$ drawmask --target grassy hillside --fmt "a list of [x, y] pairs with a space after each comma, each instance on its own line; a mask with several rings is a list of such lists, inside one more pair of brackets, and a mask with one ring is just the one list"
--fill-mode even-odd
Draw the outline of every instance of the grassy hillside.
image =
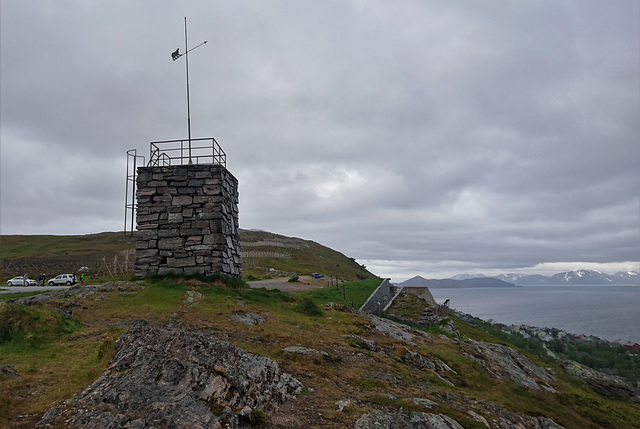
[[284, 273], [295, 273], [299, 275], [310, 275], [315, 272], [328, 276], [332, 275], [347, 280], [362, 280], [375, 277], [353, 259], [325, 246], [309, 240], [279, 235], [264, 231], [246, 230], [241, 230], [240, 235], [243, 258], [243, 277], [251, 275], [258, 277], [272, 274], [274, 270]]
[[[375, 329], [365, 317], [338, 306], [319, 306], [328, 301], [340, 301], [344, 292], [338, 288], [289, 294], [278, 290], [246, 289], [237, 284], [227, 287], [219, 280], [172, 278], [123, 283], [94, 294], [50, 301], [45, 305], [30, 307], [0, 304], [0, 365], [12, 365], [21, 378], [3, 379], [0, 385], [0, 427], [31, 427], [46, 409], [78, 392], [99, 376], [114, 353], [114, 342], [132, 319], [144, 319], [155, 326], [166, 326], [168, 322], [227, 340], [247, 351], [279, 361], [285, 370], [302, 382], [306, 388], [270, 418], [270, 427], [350, 428], [362, 414], [374, 410], [394, 411], [399, 409], [445, 414], [467, 428], [482, 428], [477, 415], [491, 422], [516, 415], [545, 416], [568, 428], [630, 428], [640, 426], [640, 408], [628, 402], [607, 400], [588, 389], [584, 383], [566, 376], [560, 366], [529, 357], [543, 366], [552, 368], [558, 378], [552, 384], [558, 393], [525, 389], [508, 380], [497, 379], [460, 351], [461, 343], [438, 335], [415, 336], [412, 342], [397, 340]], [[434, 361], [444, 362], [452, 371], [441, 373], [406, 365], [407, 352], [420, 354]], [[456, 319], [466, 338], [499, 342], [496, 338]], [[232, 320], [235, 314], [247, 312], [262, 315], [266, 321], [259, 325], [250, 325]], [[283, 349], [289, 346], [301, 346], [325, 352], [325, 357], [287, 353]], [[376, 282], [347, 284], [347, 292], [375, 288]], [[66, 322], [56, 310], [73, 307], [73, 317]], [[351, 400], [342, 411], [336, 409], [336, 401]]]
[[[103, 256], [112, 267], [114, 256], [123, 251], [135, 249], [135, 239], [120, 232], [104, 232], [106, 233], [73, 236], [35, 235], [20, 235], [0, 236], [0, 270], [7, 267], [1, 274], [5, 276], [21, 275], [27, 272], [32, 278], [36, 278], [39, 272], [44, 271], [53, 274], [60, 270], [65, 271], [76, 271], [84, 264], [90, 268], [90, 276], [104, 268]], [[347, 280], [358, 280], [375, 277], [354, 260], [336, 251], [312, 241], [289, 237], [262, 231], [239, 230], [243, 255], [243, 277], [262, 278], [280, 276], [289, 276], [294, 272], [300, 275], [310, 275], [316, 272], [328, 276], [332, 275]], [[100, 274], [105, 275], [105, 269]]]
[[97, 234], [64, 236], [65, 235], [6, 235], [0, 236], [0, 260], [33, 259], [42, 259], [72, 257], [99, 256], [115, 254], [123, 250], [135, 248], [135, 239], [120, 232], [105, 232]]

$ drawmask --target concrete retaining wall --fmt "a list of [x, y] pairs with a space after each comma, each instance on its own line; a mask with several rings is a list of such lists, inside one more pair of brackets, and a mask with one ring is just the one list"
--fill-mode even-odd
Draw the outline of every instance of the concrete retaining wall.
[[383, 281], [360, 308], [360, 310], [376, 315], [380, 316], [383, 314], [383, 310], [394, 295], [397, 288], [390, 283], [390, 279], [384, 279]]

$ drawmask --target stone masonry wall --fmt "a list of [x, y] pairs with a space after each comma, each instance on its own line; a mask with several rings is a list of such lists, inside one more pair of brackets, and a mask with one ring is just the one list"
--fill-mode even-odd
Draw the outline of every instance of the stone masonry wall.
[[241, 272], [240, 243], [238, 216], [238, 181], [224, 166], [212, 165], [185, 165], [162, 167], [138, 167], [137, 186], [137, 230], [135, 276], [170, 273], [205, 274], [221, 273], [227, 278], [240, 278]]

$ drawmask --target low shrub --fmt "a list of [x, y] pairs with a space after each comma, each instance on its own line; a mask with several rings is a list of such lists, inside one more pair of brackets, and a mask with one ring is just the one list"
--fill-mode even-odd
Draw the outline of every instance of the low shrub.
[[319, 317], [324, 316], [324, 312], [315, 302], [308, 298], [304, 298], [298, 305], [295, 310], [300, 313], [312, 317]]
[[8, 345], [32, 347], [40, 346], [48, 343], [58, 338], [63, 335], [72, 333], [81, 327], [81, 323], [75, 319], [65, 319], [63, 315], [49, 308], [42, 306], [27, 306], [17, 305], [9, 303], [0, 307], [0, 345]]

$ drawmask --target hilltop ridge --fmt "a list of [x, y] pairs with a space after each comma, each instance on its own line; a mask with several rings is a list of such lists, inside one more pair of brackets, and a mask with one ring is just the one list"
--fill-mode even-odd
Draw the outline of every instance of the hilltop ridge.
[[[105, 232], [97, 234], [56, 236], [57, 235], [16, 235], [0, 236], [0, 273], [6, 276], [21, 275], [26, 272], [31, 278], [36, 278], [39, 272], [55, 273], [76, 271], [81, 267], [89, 267], [88, 275], [104, 274], [116, 265], [118, 274], [132, 273], [135, 250], [135, 237], [118, 232]], [[243, 264], [242, 273], [243, 277], [265, 278], [270, 276], [309, 275], [316, 273], [326, 276], [334, 276], [346, 280], [362, 280], [376, 277], [355, 259], [314, 241], [282, 235], [261, 230], [250, 230], [240, 229], [240, 238]]]

